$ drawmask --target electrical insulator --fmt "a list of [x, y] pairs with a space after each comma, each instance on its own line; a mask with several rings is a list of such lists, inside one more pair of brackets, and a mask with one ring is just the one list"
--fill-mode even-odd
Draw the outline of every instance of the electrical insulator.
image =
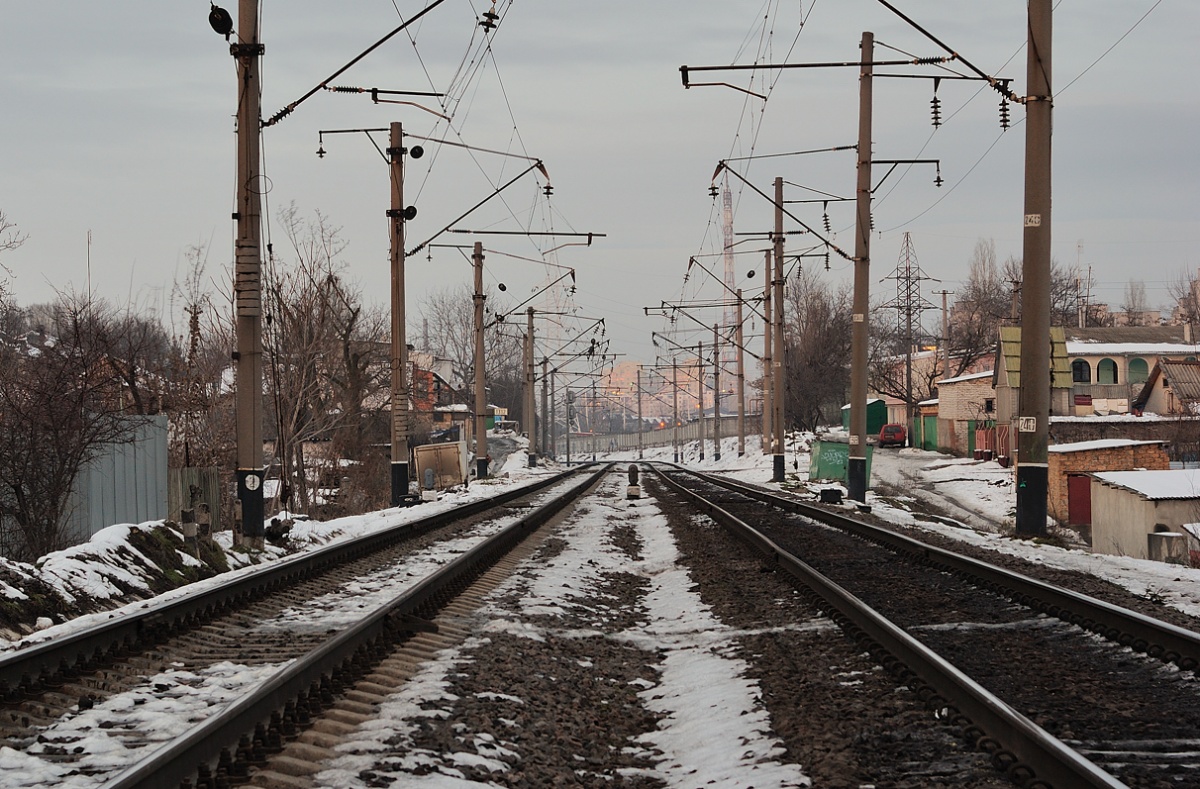
[[489, 31], [496, 27], [496, 23], [499, 18], [498, 14], [496, 14], [494, 8], [483, 13], [483, 20], [478, 24], [486, 30]]
[[830, 270], [830, 255], [827, 249], [824, 255], [825, 270], [828, 271]]
[[932, 118], [932, 125], [936, 128], [940, 127], [941, 123], [941, 111], [940, 100], [937, 95], [938, 88], [939, 88], [941, 79], [935, 77], [933, 81], [933, 97], [931, 102]]
[[1006, 130], [1010, 127], [1009, 108], [1009, 104], [1006, 97], [1002, 97], [999, 107], [1000, 124], [1002, 129]]
[[942, 177], [940, 173], [940, 162], [937, 166], [937, 170], [935, 180], [934, 182], [936, 187], [940, 188], [944, 182]]
[[719, 193], [718, 188], [714, 184], [710, 186], [709, 192], [711, 197], [716, 198]]
[[823, 214], [823, 223], [824, 229], [826, 233], [831, 233], [831, 225], [829, 217], [827, 211], [828, 201], [824, 201], [823, 204], [824, 213]]
[[543, 190], [544, 196], [548, 197], [552, 196], [553, 188], [551, 184], [547, 183]]

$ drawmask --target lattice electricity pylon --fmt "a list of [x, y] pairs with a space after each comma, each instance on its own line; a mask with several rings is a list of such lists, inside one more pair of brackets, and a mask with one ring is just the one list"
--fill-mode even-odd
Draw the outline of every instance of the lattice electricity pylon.
[[898, 314], [897, 329], [908, 339], [908, 347], [912, 349], [914, 323], [919, 323], [920, 313], [938, 308], [924, 298], [921, 289], [921, 282], [935, 279], [924, 274], [919, 266], [910, 233], [904, 232], [902, 248], [897, 266], [893, 273], [884, 279], [894, 279], [897, 283], [897, 295], [891, 302], [884, 304], [884, 308], [897, 310]]

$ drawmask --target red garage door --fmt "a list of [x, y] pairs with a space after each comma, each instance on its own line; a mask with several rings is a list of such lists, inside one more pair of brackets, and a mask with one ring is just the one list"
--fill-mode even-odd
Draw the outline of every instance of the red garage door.
[[1070, 525], [1091, 525], [1090, 477], [1086, 475], [1068, 475], [1068, 520]]

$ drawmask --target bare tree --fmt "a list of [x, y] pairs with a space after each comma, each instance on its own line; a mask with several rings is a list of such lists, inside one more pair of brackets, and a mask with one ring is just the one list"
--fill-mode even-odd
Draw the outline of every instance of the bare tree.
[[[383, 405], [379, 395], [388, 388], [390, 377], [390, 348], [379, 340], [387, 331], [388, 317], [382, 310], [365, 307], [359, 290], [347, 283], [342, 255], [346, 246], [339, 233], [318, 210], [310, 219], [302, 218], [294, 204], [282, 210], [279, 217], [295, 260], [288, 266], [273, 257], [267, 263], [264, 280], [265, 327], [264, 336], [265, 367], [276, 434], [275, 454], [280, 464], [284, 489], [281, 498], [286, 505], [293, 493], [305, 511], [314, 504], [313, 492], [323, 473], [343, 475], [333, 464], [346, 459], [360, 465], [370, 460], [369, 401]], [[382, 503], [386, 476], [381, 473], [371, 489], [357, 491], [356, 498], [363, 502]], [[320, 458], [312, 457], [306, 448], [314, 441], [328, 442]]]
[[1122, 311], [1126, 313], [1128, 325], [1133, 326], [1142, 326], [1147, 325], [1146, 314], [1148, 310], [1145, 287], [1142, 281], [1129, 280], [1125, 289], [1124, 301], [1121, 307]]
[[[236, 421], [232, 391], [232, 369], [228, 350], [236, 345], [233, 330], [231, 294], [226, 293], [226, 304], [214, 303], [206, 283], [206, 247], [196, 244], [187, 250], [188, 267], [182, 280], [174, 284], [171, 300], [172, 315], [180, 313], [185, 317], [184, 326], [173, 330], [174, 363], [169, 394], [169, 453], [172, 467], [209, 466], [233, 468], [236, 456]], [[222, 503], [230, 508], [226, 515], [232, 515], [232, 499]]]
[[0, 548], [11, 558], [31, 560], [68, 545], [67, 525], [72, 491], [84, 465], [99, 454], [105, 444], [129, 440], [133, 425], [124, 418], [120, 400], [121, 383], [108, 365], [104, 348], [95, 339], [102, 333], [89, 303], [80, 297], [66, 296], [60, 298], [46, 340], [35, 345], [0, 345], [0, 475]]
[[10, 220], [4, 211], [0, 208], [0, 252], [5, 252], [14, 250], [19, 247], [26, 241], [28, 236], [19, 232], [16, 225]]
[[912, 387], [911, 396], [913, 405], [934, 395], [937, 380], [944, 377], [941, 360], [930, 357], [923, 364], [920, 355], [910, 361], [910, 355], [924, 343], [925, 331], [920, 325], [915, 326], [912, 347], [908, 342], [906, 329], [897, 326], [884, 308], [878, 307], [871, 310], [868, 379], [870, 389], [876, 393], [909, 402], [909, 364], [912, 364]]
[[794, 425], [805, 430], [811, 430], [835, 420], [848, 396], [849, 372], [847, 361], [850, 357], [852, 292], [847, 285], [834, 290], [815, 274], [801, 270], [787, 289], [785, 348], [787, 365], [786, 412]]
[[[473, 288], [465, 284], [432, 292], [420, 306], [421, 319], [429, 326], [430, 348], [426, 349], [436, 357], [448, 360], [455, 375], [463, 382], [473, 381], [475, 367], [474, 352], [474, 321]], [[486, 295], [487, 314], [485, 318], [492, 328], [485, 332], [485, 377], [493, 403], [515, 409], [519, 407], [523, 376], [521, 370], [521, 341], [515, 335], [501, 331], [504, 324], [496, 321], [496, 316], [505, 314], [505, 308], [494, 291], [489, 289]], [[466, 386], [468, 402], [473, 405], [473, 389]]]
[[1200, 280], [1194, 270], [1184, 270], [1179, 272], [1168, 285], [1168, 291], [1175, 304], [1172, 321], [1178, 324], [1188, 324], [1194, 327], [1200, 326]]
[[[15, 224], [9, 220], [4, 211], [0, 209], [0, 253], [12, 251], [21, 246], [28, 236], [19, 232]], [[11, 270], [0, 261], [0, 270], [6, 275], [0, 278], [0, 301], [5, 301], [10, 297], [9, 286], [9, 279], [12, 275]]]
[[994, 239], [980, 239], [976, 245], [970, 262], [968, 276], [957, 295], [949, 323], [950, 370], [946, 371], [946, 377], [955, 377], [970, 369], [980, 359], [994, 351], [999, 325], [1012, 318], [1014, 283], [1005, 277], [997, 262]]

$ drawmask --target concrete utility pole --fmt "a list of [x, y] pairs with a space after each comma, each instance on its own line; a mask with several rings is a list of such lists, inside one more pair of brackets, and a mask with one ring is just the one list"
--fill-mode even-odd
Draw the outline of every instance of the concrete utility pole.
[[678, 431], [679, 425], [679, 414], [677, 368], [677, 361], [673, 356], [672, 361], [673, 414], [672, 439], [674, 452], [673, 457], [675, 463], [680, 463], [680, 451]]
[[643, 459], [643, 451], [644, 453], [643, 441], [642, 393], [641, 366], [639, 365], [636, 371], [637, 401], [638, 437], [638, 455], [639, 459]]
[[713, 350], [714, 362], [713, 366], [714, 412], [713, 444], [714, 448], [713, 455], [714, 460], [720, 460], [721, 456], [720, 395], [720, 363], [719, 324], [713, 324]]
[[863, 32], [861, 44], [860, 98], [856, 198], [856, 222], [852, 319], [851, 386], [849, 450], [847, 476], [848, 498], [865, 503], [867, 486], [866, 451], [866, 420], [871, 213], [871, 162], [873, 62], [873, 32]]
[[596, 462], [596, 443], [597, 439], [596, 420], [597, 397], [596, 392], [596, 383], [593, 377], [592, 384], [592, 399], [589, 416], [589, 426], [591, 434], [591, 446], [592, 462]]
[[698, 447], [699, 445], [699, 460], [705, 460], [704, 444], [706, 432], [705, 430], [704, 401], [704, 389], [705, 367], [703, 355], [703, 343], [698, 341], [697, 348], [698, 378], [697, 379], [698, 386], [699, 436]]
[[1052, 94], [1051, 90], [1052, 0], [1028, 0], [1028, 11], [1025, 184], [1023, 253], [1023, 305], [1021, 323], [1021, 379], [1018, 427], [1016, 532], [1021, 535], [1041, 536], [1046, 534], [1048, 479], [1048, 426], [1051, 387], [1050, 354], [1051, 187]]
[[736, 294], [737, 301], [736, 310], [736, 361], [738, 424], [738, 456], [742, 458], [745, 454], [745, 388], [744, 351], [743, 302], [741, 289], [737, 289]]
[[942, 328], [943, 378], [950, 376], [949, 339], [948, 306], [947, 297], [953, 293], [953, 291], [944, 290], [940, 291], [935, 291], [935, 295], [942, 295]]
[[773, 481], [779, 483], [785, 481], [785, 429], [784, 404], [786, 389], [784, 374], [785, 339], [784, 334], [784, 245], [783, 222], [783, 177], [776, 177], [774, 184], [775, 219], [774, 240], [774, 275], [772, 279], [772, 293], [774, 322], [772, 365], [773, 373], [773, 409], [772, 420], [774, 436], [773, 449]]
[[[546, 421], [549, 433], [549, 439], [545, 446], [544, 453], [553, 459], [557, 459], [558, 454], [557, 433], [556, 377], [557, 367], [549, 371], [549, 396], [547, 401], [546, 397], [545, 380], [543, 382], [543, 412], [546, 416]], [[548, 359], [543, 358], [543, 377], [548, 365]]]
[[528, 464], [531, 468], [537, 466], [537, 428], [535, 408], [534, 325], [534, 308], [528, 307], [527, 314], [525, 378], [526, 378], [524, 416], [527, 422], [526, 432], [528, 439]]
[[391, 207], [387, 213], [390, 223], [391, 311], [391, 506], [399, 506], [409, 492], [409, 416], [408, 357], [406, 340], [404, 250], [403, 164], [404, 157], [402, 125], [394, 121], [391, 125], [388, 152], [391, 174]]
[[484, 260], [482, 242], [476, 241], [474, 245], [473, 253], [474, 275], [474, 312], [475, 350], [474, 354], [475, 374], [475, 435], [477, 479], [482, 479], [488, 476], [486, 421], [487, 403], [485, 377], [484, 320], [486, 294], [483, 293], [483, 266]]
[[762, 383], [763, 397], [761, 418], [762, 426], [762, 450], [764, 454], [771, 452], [773, 428], [772, 421], [773, 403], [772, 332], [773, 316], [771, 272], [772, 268], [772, 252], [766, 249], [764, 265], [764, 286], [763, 307], [764, 323], [763, 332]]
[[258, 0], [240, 0], [239, 7], [238, 41], [230, 47], [237, 62], [238, 84], [237, 140], [237, 192], [234, 288], [236, 324], [236, 369], [237, 493], [241, 508], [241, 537], [249, 547], [262, 548], [264, 535], [263, 460], [263, 434], [261, 300], [261, 187], [260, 156], [261, 114], [259, 76], [259, 60], [264, 50], [258, 39]]
[[557, 449], [553, 441], [555, 416], [550, 404], [549, 387], [553, 380], [548, 371], [548, 358], [544, 357], [541, 362], [542, 374], [541, 411], [542, 415], [541, 450], [542, 457], [553, 458]]

